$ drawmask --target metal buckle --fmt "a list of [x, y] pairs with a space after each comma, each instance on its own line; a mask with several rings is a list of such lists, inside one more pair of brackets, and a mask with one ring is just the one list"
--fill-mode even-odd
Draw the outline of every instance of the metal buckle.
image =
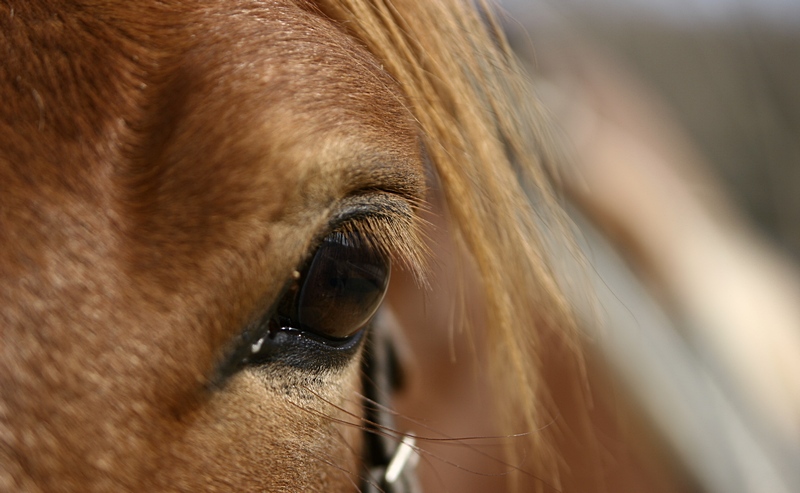
[[415, 437], [411, 435], [406, 435], [397, 448], [386, 470], [384, 477], [385, 482], [389, 484], [393, 484], [397, 482], [403, 474], [408, 475], [414, 472], [419, 460], [419, 456], [416, 452], [415, 442], [416, 443]]

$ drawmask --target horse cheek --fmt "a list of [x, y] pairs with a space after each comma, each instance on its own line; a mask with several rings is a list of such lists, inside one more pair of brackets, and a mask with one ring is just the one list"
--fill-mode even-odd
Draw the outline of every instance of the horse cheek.
[[308, 384], [277, 384], [275, 378], [257, 370], [241, 372], [204, 406], [182, 420], [181, 438], [175, 441], [154, 484], [155, 489], [169, 491], [350, 491], [359, 473], [359, 456], [360, 428], [349, 423], [357, 423], [361, 412], [358, 394], [360, 384], [356, 365], [352, 365], [338, 375]]

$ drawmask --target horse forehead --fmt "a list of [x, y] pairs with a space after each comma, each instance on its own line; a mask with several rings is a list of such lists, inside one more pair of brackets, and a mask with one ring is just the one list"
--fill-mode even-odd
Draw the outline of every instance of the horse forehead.
[[267, 7], [232, 13], [222, 10], [218, 16], [204, 15], [183, 37], [190, 40], [187, 46], [176, 43], [180, 55], [165, 58], [168, 68], [149, 110], [147, 127], [170, 131], [170, 139], [151, 145], [153, 134], [138, 137], [147, 139], [151, 155], [145, 156], [146, 167], [163, 167], [181, 188], [181, 178], [224, 175], [224, 179], [210, 181], [208, 187], [242, 178], [233, 189], [270, 190], [258, 200], [274, 205], [276, 215], [287, 209], [323, 207], [337, 197], [359, 188], [399, 188], [420, 193], [422, 181], [417, 131], [398, 88], [376, 59], [328, 20], [288, 2], [273, 2]]
[[[171, 42], [174, 52], [163, 57], [165, 70], [146, 105], [148, 112], [135, 138], [141, 139], [140, 150], [123, 183], [130, 210], [129, 229], [145, 231], [152, 239], [181, 237], [195, 249], [189, 255], [198, 255], [196, 245], [242, 240], [289, 263], [298, 260], [276, 252], [293, 250], [317, 233], [337, 199], [365, 189], [394, 192], [416, 201], [422, 197], [424, 182], [418, 132], [396, 84], [372, 55], [327, 19], [287, 2], [272, 2], [269, 7], [231, 13], [223, 8], [218, 15], [203, 14], [181, 37], [188, 42]], [[294, 225], [290, 231], [273, 232], [275, 225]]]
[[[374, 57], [326, 18], [285, 0], [249, 4], [222, 2], [126, 2], [107, 5], [96, 15], [85, 5], [81, 11], [48, 18], [40, 26], [31, 20], [37, 12], [17, 12], [10, 33], [23, 32], [8, 74], [21, 73], [20, 94], [8, 99], [17, 106], [0, 113], [0, 125], [11, 121], [8, 147], [0, 150], [0, 159], [17, 166], [0, 166], [0, 173], [9, 175], [5, 183], [14, 193], [3, 196], [7, 211], [22, 211], [12, 217], [23, 237], [32, 230], [18, 220], [36, 202], [40, 241], [30, 251], [48, 250], [65, 256], [64, 242], [54, 232], [64, 229], [64, 239], [76, 236], [67, 229], [74, 223], [87, 231], [81, 245], [97, 243], [102, 231], [111, 237], [107, 242], [131, 253], [123, 260], [141, 270], [153, 270], [170, 257], [177, 263], [197, 264], [199, 256], [212, 258], [211, 248], [249, 244], [261, 249], [267, 236], [284, 244], [284, 250], [296, 249], [324, 221], [325, 211], [339, 197], [365, 188], [398, 191], [416, 198], [422, 194], [423, 178], [417, 131], [398, 88]], [[274, 224], [286, 225], [288, 216], [295, 227], [273, 234]], [[44, 224], [38, 217], [53, 218]]]
[[[314, 14], [289, 5], [281, 9], [267, 9], [262, 16], [236, 17], [183, 56], [175, 73], [190, 81], [189, 98], [185, 103], [190, 113], [185, 119], [187, 126], [224, 139], [225, 143], [251, 149], [267, 159], [273, 171], [290, 168], [293, 176], [302, 176], [297, 167], [302, 166], [326, 172], [328, 182], [346, 168], [343, 178], [351, 179], [361, 165], [371, 164], [371, 156], [384, 153], [401, 162], [416, 159], [419, 150], [411, 117], [396, 86], [377, 60], [330, 22]], [[253, 40], [241, 43], [241, 35]]]
[[418, 133], [397, 86], [374, 57], [325, 17], [288, 0], [266, 2], [136, 2], [88, 6], [59, 16], [21, 9], [10, 22], [11, 42], [21, 40], [28, 50], [11, 45], [10, 68], [0, 76], [17, 77], [6, 88], [20, 91], [9, 98], [13, 105], [1, 114], [17, 143], [5, 152], [9, 161], [35, 162], [31, 180], [71, 183], [73, 188], [86, 188], [83, 182], [108, 191], [126, 180], [108, 183], [107, 178], [150, 175], [161, 181], [156, 186], [185, 175], [206, 176], [223, 174], [229, 179], [249, 174], [248, 188], [266, 185], [283, 192], [260, 198], [285, 207], [293, 196], [316, 197], [303, 188], [310, 186], [333, 196], [366, 184], [358, 182], [373, 165], [389, 160], [403, 172], [386, 174], [384, 165], [370, 176], [396, 181], [421, 191]]

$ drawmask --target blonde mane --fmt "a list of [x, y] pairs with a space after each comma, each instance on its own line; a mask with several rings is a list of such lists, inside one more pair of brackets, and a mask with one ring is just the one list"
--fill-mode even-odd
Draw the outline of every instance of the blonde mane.
[[430, 159], [441, 186], [457, 244], [463, 246], [477, 266], [485, 298], [491, 371], [497, 383], [495, 401], [509, 434], [526, 433], [536, 452], [533, 467], [537, 475], [557, 482], [557, 457], [538, 431], [548, 422], [539, 404], [547, 402], [547, 393], [540, 383], [540, 353], [545, 332], [555, 333], [555, 340], [574, 348], [574, 326], [572, 314], [549, 266], [541, 228], [565, 231], [564, 220], [549, 180], [550, 168], [557, 155], [549, 135], [546, 116], [530, 93], [530, 88], [490, 9], [484, 2], [475, 5], [457, 0], [422, 2], [403, 0], [324, 0], [318, 3], [325, 13], [340, 22], [386, 65], [386, 70], [394, 76], [409, 99], [412, 110], [422, 130]]

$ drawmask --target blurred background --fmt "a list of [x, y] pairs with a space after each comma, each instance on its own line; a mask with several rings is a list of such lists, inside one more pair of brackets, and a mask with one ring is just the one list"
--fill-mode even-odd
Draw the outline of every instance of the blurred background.
[[[580, 45], [589, 46], [636, 76], [668, 106], [672, 116], [685, 130], [736, 204], [758, 230], [765, 234], [796, 261], [800, 259], [800, 0], [504, 0], [500, 3], [509, 14], [507, 25], [513, 42], [535, 71], [548, 71], [552, 59]], [[567, 54], [560, 63], [570, 64]]]
[[[556, 120], [567, 154], [558, 175], [587, 265], [575, 265], [562, 260], [562, 281], [580, 309], [591, 371], [609, 372], [609, 381], [590, 383], [594, 408], [591, 417], [601, 452], [587, 453], [586, 441], [559, 446], [573, 455], [572, 479], [565, 479], [563, 491], [656, 491], [654, 484], [664, 491], [745, 492], [800, 492], [800, 224], [800, 1], [787, 0], [504, 0], [505, 28], [533, 78], [532, 92]], [[619, 480], [646, 465], [646, 457], [671, 465], [645, 479]], [[556, 395], [554, 416], [576, 403]], [[605, 461], [604, 471], [582, 476], [581, 469]], [[639, 414], [649, 426], [629, 427], [626, 419]], [[562, 426], [574, 430], [581, 419], [563, 417]], [[561, 386], [557, 375], [549, 375], [550, 388]], [[635, 438], [646, 429], [655, 430], [655, 437]]]
[[[440, 282], [426, 299], [409, 279], [395, 276], [388, 298], [393, 306], [426, 306], [426, 310], [397, 310], [400, 326], [426, 327], [427, 331], [406, 331], [421, 376], [399, 402], [401, 415], [412, 409], [418, 419], [400, 427], [441, 434], [443, 441], [421, 440], [420, 476], [428, 491], [509, 491], [514, 471], [523, 472], [519, 491], [693, 493], [800, 493], [800, 114], [800, 0], [501, 0], [503, 26], [531, 77], [530, 94], [550, 120], [537, 131], [552, 132], [560, 152], [551, 170], [574, 229], [574, 244], [565, 243], [559, 230], [545, 240], [556, 276], [577, 312], [583, 359], [576, 363], [573, 349], [546, 337], [539, 348], [545, 390], [538, 398], [542, 413], [541, 428], [522, 432], [538, 436], [553, 449], [520, 452], [520, 463], [503, 463], [500, 451], [514, 445], [516, 436], [497, 436], [492, 413], [492, 383], [480, 372], [482, 316], [470, 314], [471, 338], [451, 329], [453, 299], [479, 307], [479, 294]], [[431, 214], [432, 237], [439, 250], [437, 279], [451, 279], [465, 267], [454, 263], [441, 217]], [[549, 470], [536, 453], [557, 465]]]

